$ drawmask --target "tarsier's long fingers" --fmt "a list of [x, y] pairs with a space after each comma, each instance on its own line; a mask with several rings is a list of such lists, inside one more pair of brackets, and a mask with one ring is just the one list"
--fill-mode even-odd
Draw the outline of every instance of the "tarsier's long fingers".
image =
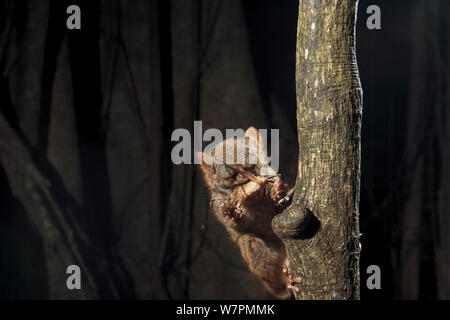
[[273, 186], [271, 189], [270, 194], [272, 201], [277, 202], [284, 198], [288, 192], [289, 190], [289, 188], [287, 184], [282, 182], [283, 181], [277, 181]]
[[288, 289], [296, 292], [297, 293], [301, 290], [297, 287], [293, 285], [288, 285]]
[[301, 290], [299, 288], [294, 285], [296, 284], [301, 284], [303, 281], [301, 277], [297, 277], [293, 279], [292, 280], [290, 270], [288, 265], [283, 265], [283, 273], [286, 275], [287, 279], [287, 287], [288, 289], [297, 293]]
[[222, 205], [222, 212], [223, 216], [227, 219], [234, 220], [241, 218], [243, 214], [243, 212], [241, 208], [241, 204], [237, 199], [231, 198], [223, 204]]

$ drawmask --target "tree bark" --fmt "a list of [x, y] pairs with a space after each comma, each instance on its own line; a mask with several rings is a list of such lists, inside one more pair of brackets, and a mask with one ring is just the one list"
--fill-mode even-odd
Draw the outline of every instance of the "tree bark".
[[282, 239], [286, 246], [293, 276], [299, 276], [304, 280], [299, 286], [300, 291], [295, 294], [296, 299], [359, 299], [359, 257], [360, 249], [359, 236], [360, 133], [362, 109], [362, 90], [360, 84], [355, 52], [355, 32], [357, 5], [357, 0], [301, 0], [299, 6], [296, 59], [297, 121], [299, 149], [298, 172], [291, 205], [275, 218], [272, 224], [275, 232]]

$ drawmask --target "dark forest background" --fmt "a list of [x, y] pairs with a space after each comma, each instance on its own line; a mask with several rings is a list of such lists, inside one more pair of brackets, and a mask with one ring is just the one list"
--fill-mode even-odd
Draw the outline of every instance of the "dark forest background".
[[[280, 172], [292, 186], [296, 175], [297, 152], [295, 106], [295, 48], [298, 2], [293, 0], [178, 0], [22, 1], [0, 0], [0, 299], [88, 298], [187, 299], [270, 298], [259, 282], [247, 271], [238, 252], [216, 221], [208, 218], [208, 196], [194, 165], [174, 166], [171, 161], [171, 132], [178, 127], [192, 130], [194, 120], [203, 120], [203, 128], [280, 128]], [[364, 95], [362, 137], [361, 224], [362, 239], [361, 273], [362, 299], [450, 299], [450, 112], [450, 64], [449, 1], [360, 0], [357, 33], [357, 55]], [[66, 268], [73, 263], [81, 267], [83, 290], [66, 290]], [[373, 3], [382, 7], [382, 30], [368, 30], [366, 8]], [[66, 7], [77, 3], [81, 9], [81, 30], [66, 30]], [[375, 264], [381, 267], [382, 290], [366, 289], [366, 267]]]

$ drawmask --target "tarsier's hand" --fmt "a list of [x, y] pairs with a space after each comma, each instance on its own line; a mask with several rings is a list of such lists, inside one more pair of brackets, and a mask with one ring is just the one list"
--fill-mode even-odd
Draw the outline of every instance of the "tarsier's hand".
[[223, 216], [227, 219], [236, 220], [242, 217], [243, 213], [240, 202], [239, 200], [233, 197], [232, 197], [223, 204], [222, 211]]
[[273, 202], [277, 203], [279, 201], [284, 198], [287, 194], [289, 190], [289, 189], [288, 185], [280, 180], [274, 184], [270, 191], [270, 196]]

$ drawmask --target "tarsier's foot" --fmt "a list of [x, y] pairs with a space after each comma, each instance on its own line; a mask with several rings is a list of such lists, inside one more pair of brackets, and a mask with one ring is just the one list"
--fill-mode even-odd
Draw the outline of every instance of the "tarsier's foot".
[[243, 216], [243, 212], [240, 205], [239, 201], [235, 199], [231, 198], [223, 204], [222, 212], [223, 216], [227, 219], [235, 220], [239, 219]]
[[296, 284], [301, 284], [303, 281], [301, 277], [297, 277], [293, 279], [292, 279], [290, 271], [289, 265], [283, 265], [283, 273], [286, 275], [287, 279], [287, 288], [291, 291], [295, 292], [299, 292], [300, 290], [299, 288], [294, 285]]
[[280, 180], [281, 181], [277, 181], [273, 186], [270, 191], [270, 196], [273, 202], [274, 201], [276, 203], [282, 199], [286, 196], [289, 190], [289, 189], [288, 185]]

